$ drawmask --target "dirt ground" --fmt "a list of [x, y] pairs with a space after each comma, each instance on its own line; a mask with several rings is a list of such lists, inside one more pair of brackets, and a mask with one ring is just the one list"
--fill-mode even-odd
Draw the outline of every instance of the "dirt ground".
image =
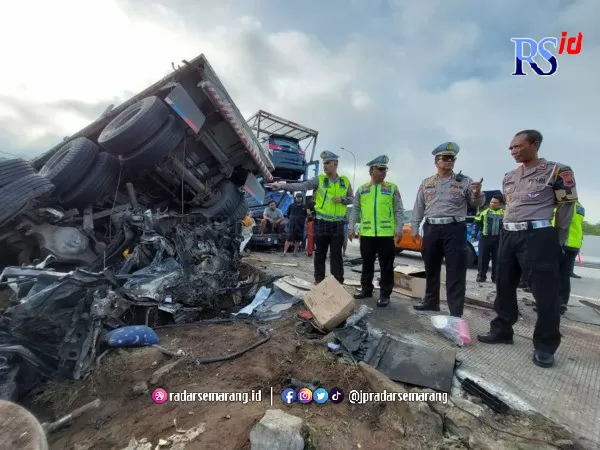
[[[173, 359], [153, 347], [115, 352], [104, 356], [97, 372], [86, 381], [50, 384], [27, 406], [42, 420], [55, 419], [98, 397], [103, 401], [102, 407], [76, 420], [72, 426], [48, 437], [52, 449], [124, 449], [133, 436], [137, 439], [146, 438], [155, 445], [161, 439], [176, 433], [176, 429], [189, 429], [205, 422], [205, 431], [186, 447], [190, 449], [213, 448], [236, 449], [249, 448], [249, 434], [252, 427], [270, 407], [270, 387], [274, 389], [273, 408], [280, 408], [305, 420], [310, 432], [309, 448], [357, 448], [373, 449], [405, 448], [401, 433], [396, 430], [381, 405], [319, 404], [283, 404], [280, 394], [289, 378], [310, 381], [316, 377], [326, 389], [338, 386], [345, 391], [352, 389], [369, 389], [358, 367], [341, 363], [329, 353], [324, 343], [301, 344], [295, 330], [297, 321], [292, 317], [272, 323], [272, 338], [261, 346], [233, 360], [200, 366], [195, 363], [197, 357], [216, 356], [245, 347], [260, 339], [253, 325], [239, 323], [192, 326], [159, 330], [162, 345], [171, 350], [184, 350], [187, 359], [164, 377], [159, 386], [150, 386], [150, 392], [141, 396], [133, 393], [134, 383], [148, 381], [155, 370]], [[172, 403], [154, 404], [149, 393], [156, 387], [162, 387], [168, 392], [193, 391], [216, 392], [263, 390], [262, 403]]]

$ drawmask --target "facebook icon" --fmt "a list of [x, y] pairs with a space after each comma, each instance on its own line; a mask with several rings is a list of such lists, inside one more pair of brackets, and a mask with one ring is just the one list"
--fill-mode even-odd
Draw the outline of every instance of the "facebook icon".
[[282, 392], [281, 397], [284, 403], [290, 404], [296, 401], [297, 395], [294, 389], [288, 388]]

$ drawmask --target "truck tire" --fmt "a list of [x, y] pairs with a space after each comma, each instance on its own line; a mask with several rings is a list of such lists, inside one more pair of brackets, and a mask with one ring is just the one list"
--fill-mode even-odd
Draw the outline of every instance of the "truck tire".
[[139, 148], [128, 155], [120, 155], [119, 159], [124, 168], [134, 169], [137, 174], [142, 171], [153, 167], [159, 163], [182, 142], [185, 136], [185, 129], [183, 123], [177, 118], [170, 114], [167, 120], [160, 130]]
[[34, 173], [20, 178], [0, 188], [0, 205], [3, 205], [0, 209], [0, 226], [11, 220], [23, 211], [29, 201], [34, 200], [52, 192], [55, 187], [48, 179], [36, 173]]
[[240, 198], [241, 193], [236, 185], [231, 180], [222, 180], [216, 188], [220, 193], [220, 199], [214, 204], [205, 208], [195, 208], [192, 213], [202, 215], [207, 218], [224, 221], [229, 219], [239, 206]]
[[154, 136], [167, 120], [170, 114], [167, 106], [157, 96], [151, 96], [144, 99], [134, 104], [125, 110], [110, 122], [103, 130], [98, 138], [98, 144], [108, 152], [116, 156], [129, 154], [135, 151], [149, 139]]
[[88, 171], [94, 162], [99, 151], [99, 147], [92, 141], [84, 137], [80, 137], [68, 142], [53, 155], [40, 170], [39, 174], [50, 180], [56, 186], [55, 194], [60, 195], [76, 187]]
[[97, 156], [91, 170], [87, 173], [83, 179], [75, 189], [59, 198], [59, 202], [68, 208], [84, 208], [99, 201], [112, 189], [116, 190], [116, 184], [118, 179], [120, 168], [119, 161], [113, 156], [105, 152], [101, 152]]
[[238, 205], [232, 213], [231, 218], [236, 221], [241, 220], [245, 217], [248, 210], [248, 207], [245, 196], [241, 192], [240, 199]]
[[0, 161], [0, 188], [9, 184], [16, 180], [28, 175], [34, 174], [35, 171], [31, 165], [24, 160], [16, 158], [4, 161]]

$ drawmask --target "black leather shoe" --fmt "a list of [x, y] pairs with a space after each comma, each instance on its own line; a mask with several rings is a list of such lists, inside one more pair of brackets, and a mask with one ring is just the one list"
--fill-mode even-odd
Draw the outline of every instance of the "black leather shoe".
[[572, 273], [571, 272], [570, 277], [576, 279], [581, 279], [582, 277], [574, 273]]
[[380, 307], [384, 307], [388, 306], [390, 299], [390, 297], [389, 296], [381, 295], [377, 303], [377, 306]]
[[418, 311], [440, 311], [440, 309], [439, 305], [433, 305], [424, 301], [422, 301], [412, 306], [414, 309]]
[[364, 291], [361, 289], [357, 289], [353, 296], [354, 299], [361, 299], [370, 298], [373, 296], [372, 292]]
[[533, 356], [533, 360], [534, 364], [540, 367], [547, 368], [552, 367], [554, 363], [554, 357], [552, 354], [539, 350], [535, 350]]
[[487, 333], [478, 335], [477, 337], [480, 342], [488, 344], [513, 344], [513, 338], [499, 335], [494, 333], [489, 332]]

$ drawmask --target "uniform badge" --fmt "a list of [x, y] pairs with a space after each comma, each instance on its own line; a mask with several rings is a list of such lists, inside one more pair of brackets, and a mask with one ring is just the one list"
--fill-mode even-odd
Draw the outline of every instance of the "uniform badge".
[[505, 198], [505, 202], [508, 204], [510, 202], [511, 196], [507, 194], [504, 195]]
[[363, 194], [367, 194], [369, 193], [371, 188], [370, 189], [370, 185], [366, 185], [368, 186], [363, 186], [361, 189], [360, 193]]
[[320, 157], [321, 155], [321, 159], [326, 159], [327, 155], [327, 153], [328, 152], [324, 151], [322, 153], [321, 151]]
[[533, 199], [539, 196], [541, 194], [537, 193], [528, 193], [527, 196], [532, 199]]
[[575, 183], [574, 176], [573, 172], [569, 170], [562, 172], [559, 173], [559, 177], [560, 177], [562, 181], [564, 186], [568, 188], [574, 186]]
[[426, 201], [429, 202], [431, 202], [433, 198], [433, 195], [427, 195], [426, 197]]
[[542, 169], [545, 169], [547, 166], [547, 164], [545, 163], [541, 163], [539, 167]]
[[452, 143], [448, 143], [446, 146], [446, 149], [450, 151], [454, 150], [453, 144]]

